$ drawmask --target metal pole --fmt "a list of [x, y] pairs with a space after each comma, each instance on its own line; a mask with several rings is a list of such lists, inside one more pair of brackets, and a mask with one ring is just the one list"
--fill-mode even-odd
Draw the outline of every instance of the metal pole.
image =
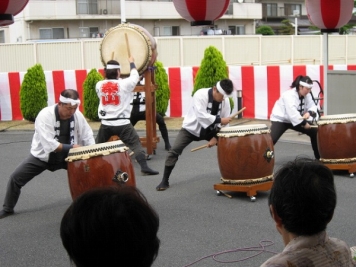
[[324, 31], [323, 36], [323, 72], [324, 82], [323, 97], [324, 101], [323, 106], [323, 114], [326, 115], [327, 115], [327, 81], [328, 63], [328, 33]]
[[[237, 110], [241, 110], [242, 108], [242, 92], [241, 90], [237, 90], [237, 106], [238, 104]], [[242, 117], [242, 113], [238, 114], [238, 119], [241, 119]]]
[[298, 24], [297, 15], [295, 18], [295, 35], [298, 35]]
[[125, 0], [120, 0], [121, 16], [121, 23], [126, 23], [126, 19], [125, 8]]

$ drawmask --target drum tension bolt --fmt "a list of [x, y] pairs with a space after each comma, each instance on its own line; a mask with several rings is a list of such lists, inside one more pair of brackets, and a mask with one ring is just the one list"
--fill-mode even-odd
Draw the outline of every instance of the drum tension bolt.
[[269, 149], [271, 148], [267, 148], [264, 154], [264, 158], [266, 158], [267, 162], [271, 162], [269, 161], [274, 158], [274, 152]]
[[123, 172], [120, 170], [118, 170], [114, 176], [112, 180], [116, 182], [122, 183], [126, 183], [129, 179], [129, 175], [125, 172]]

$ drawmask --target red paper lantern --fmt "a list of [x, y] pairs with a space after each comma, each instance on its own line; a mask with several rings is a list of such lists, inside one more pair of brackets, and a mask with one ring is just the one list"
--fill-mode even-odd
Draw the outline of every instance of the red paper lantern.
[[191, 22], [191, 26], [206, 25], [213, 25], [215, 20], [216, 20], [223, 16], [228, 8], [230, 0], [173, 0], [174, 5], [178, 13], [186, 20]]
[[13, 16], [17, 15], [19, 13], [24, 9], [27, 4], [29, 0], [1, 0], [0, 3], [0, 26], [4, 26], [12, 24], [14, 21]]
[[348, 23], [351, 18], [354, 5], [354, 0], [306, 0], [306, 7], [309, 19], [311, 23], [320, 28], [322, 32], [333, 32], [337, 31], [342, 26]]

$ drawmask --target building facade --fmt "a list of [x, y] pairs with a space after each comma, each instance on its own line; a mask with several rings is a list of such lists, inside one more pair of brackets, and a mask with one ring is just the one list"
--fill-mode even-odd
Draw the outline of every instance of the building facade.
[[284, 25], [280, 22], [286, 19], [290, 21], [293, 26], [297, 26], [299, 33], [302, 28], [307, 29], [310, 25], [307, 16], [304, 0], [231, 0], [228, 9], [224, 15], [212, 25], [200, 26], [193, 26], [179, 15], [175, 8], [172, 0], [155, 0], [137, 1], [127, 0], [123, 2], [119, 0], [30, 0], [28, 4], [23, 11], [15, 17], [15, 23], [6, 27], [0, 27], [0, 43], [18, 43], [49, 40], [91, 38], [101, 38], [107, 30], [121, 23], [125, 22], [139, 25], [143, 27], [153, 36], [183, 36], [216, 35], [226, 34], [231, 35], [248, 35], [255, 34], [256, 27], [263, 25], [268, 25], [272, 27], [276, 34], [281, 34], [278, 29]]

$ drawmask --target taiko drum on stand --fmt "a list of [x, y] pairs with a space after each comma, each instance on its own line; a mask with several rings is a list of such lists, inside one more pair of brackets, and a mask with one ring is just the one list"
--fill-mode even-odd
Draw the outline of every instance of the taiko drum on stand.
[[70, 192], [73, 200], [83, 193], [89, 190], [100, 187], [116, 186], [119, 187], [124, 185], [131, 186], [136, 186], [135, 174], [131, 159], [128, 153], [128, 147], [125, 146], [121, 140], [70, 149], [68, 156], [65, 160], [69, 163], [67, 169]]
[[231, 196], [222, 191], [230, 191], [245, 192], [251, 198], [251, 202], [256, 200], [257, 191], [267, 191], [272, 187], [273, 181], [274, 157], [274, 147], [269, 128], [263, 124], [253, 124], [240, 126], [226, 127], [222, 128], [218, 134], [218, 147], [217, 151], [219, 168], [221, 173], [221, 183], [213, 185], [218, 194], [223, 194], [231, 198]]
[[339, 114], [337, 115], [326, 115], [319, 118], [318, 125], [318, 134], [317, 132], [318, 147], [320, 155], [320, 161], [325, 165], [332, 170], [346, 170], [350, 173], [350, 177], [354, 177], [354, 172], [356, 172], [356, 135], [355, 137], [356, 129], [356, 114]]

